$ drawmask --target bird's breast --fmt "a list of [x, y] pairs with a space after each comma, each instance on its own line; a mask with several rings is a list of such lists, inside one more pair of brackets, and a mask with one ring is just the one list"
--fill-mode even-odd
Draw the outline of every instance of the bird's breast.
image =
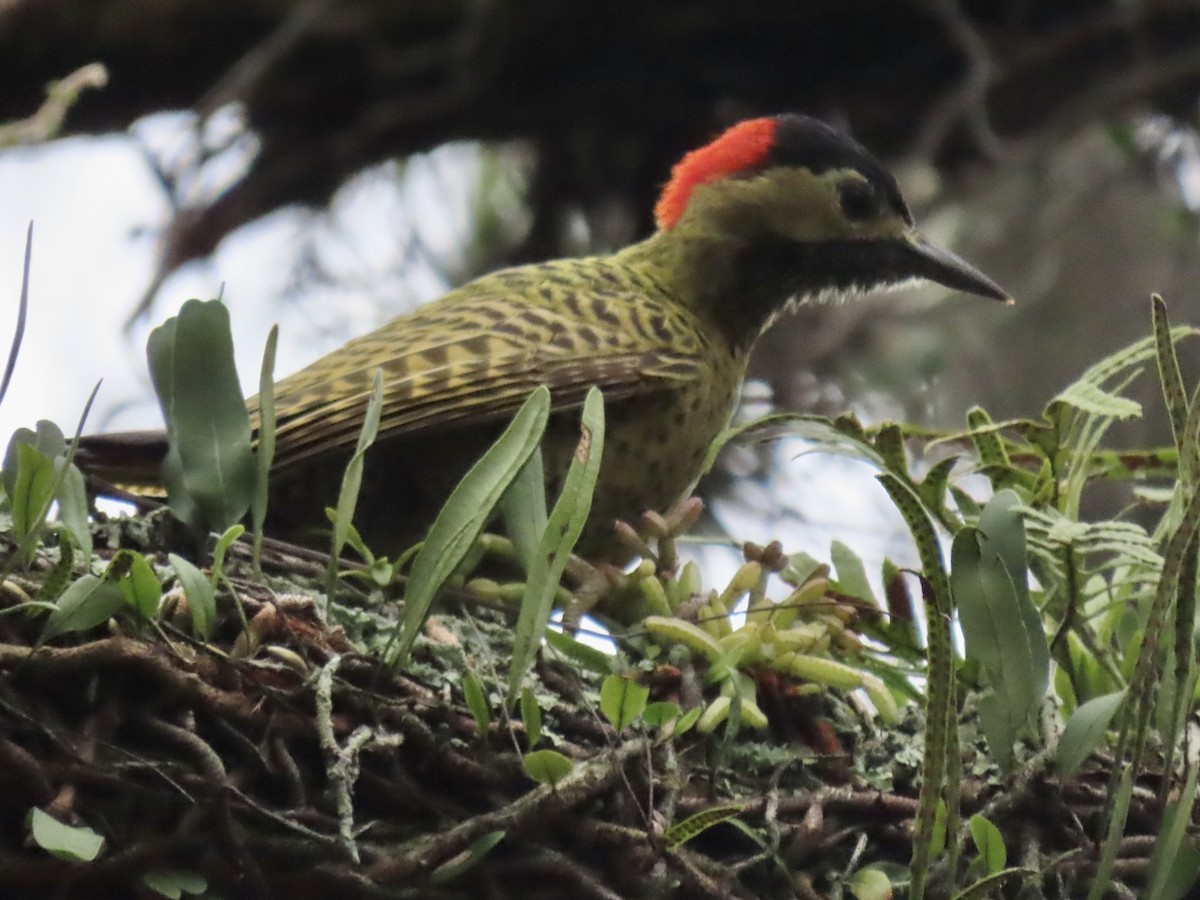
[[[695, 488], [710, 444], [728, 424], [736, 404], [745, 370], [744, 361], [731, 354], [707, 362], [700, 376], [678, 386], [614, 401], [606, 405], [603, 456], [589, 521], [578, 548], [581, 555], [621, 562], [627, 556], [616, 543], [611, 525], [617, 519], [635, 522], [645, 510], [665, 511]], [[546, 467], [548, 492], [551, 503], [559, 490], [580, 432], [577, 411], [553, 416], [546, 437]]]

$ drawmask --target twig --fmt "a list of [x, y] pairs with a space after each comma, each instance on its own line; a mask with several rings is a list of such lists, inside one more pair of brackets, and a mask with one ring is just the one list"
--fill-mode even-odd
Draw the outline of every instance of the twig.
[[912, 155], [918, 159], [932, 159], [953, 127], [961, 121], [966, 123], [980, 150], [987, 159], [997, 160], [1002, 152], [1001, 143], [990, 123], [987, 111], [987, 93], [1001, 75], [983, 38], [955, 0], [924, 0], [924, 4], [937, 18], [962, 52], [968, 65], [965, 76], [930, 112], [912, 150]]
[[68, 111], [77, 103], [84, 90], [102, 88], [107, 85], [108, 77], [107, 69], [101, 63], [91, 63], [75, 70], [49, 87], [46, 99], [38, 110], [28, 118], [0, 126], [0, 148], [44, 143], [58, 135]]
[[277, 27], [263, 40], [253, 47], [227, 69], [221, 78], [196, 102], [194, 109], [203, 119], [225, 105], [237, 101], [248, 101], [264, 81], [266, 76], [318, 25], [325, 12], [334, 6], [333, 0], [307, 0], [292, 7]]
[[364, 725], [358, 726], [351, 734], [344, 747], [339, 745], [334, 733], [332, 688], [334, 676], [341, 662], [341, 656], [333, 656], [322, 669], [318, 677], [315, 690], [316, 710], [315, 720], [321, 747], [326, 759], [326, 773], [334, 791], [339, 822], [339, 834], [340, 844], [350, 860], [356, 864], [361, 861], [354, 835], [353, 787], [359, 773], [358, 756], [362, 748], [372, 738], [373, 730]]

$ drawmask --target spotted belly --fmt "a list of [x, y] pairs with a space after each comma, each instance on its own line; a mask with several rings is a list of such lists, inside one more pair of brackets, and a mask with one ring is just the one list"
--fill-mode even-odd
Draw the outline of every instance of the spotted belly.
[[[577, 549], [582, 556], [624, 562], [629, 555], [614, 538], [613, 523], [618, 519], [634, 522], [647, 510], [665, 511], [692, 492], [701, 474], [704, 458], [714, 438], [727, 426], [737, 398], [741, 379], [719, 382], [714, 378], [681, 389], [667, 390], [613, 402], [607, 406], [603, 458], [589, 518]], [[560, 491], [572, 448], [579, 435], [578, 412], [555, 414], [548, 429], [546, 466], [548, 495], [551, 503]]]

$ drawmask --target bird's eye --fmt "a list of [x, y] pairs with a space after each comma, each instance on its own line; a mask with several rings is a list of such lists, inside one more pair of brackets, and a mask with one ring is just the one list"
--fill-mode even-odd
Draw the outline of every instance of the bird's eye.
[[860, 221], [873, 217], [878, 211], [878, 196], [871, 184], [865, 181], [854, 179], [842, 183], [839, 188], [839, 196], [842, 212], [850, 221]]

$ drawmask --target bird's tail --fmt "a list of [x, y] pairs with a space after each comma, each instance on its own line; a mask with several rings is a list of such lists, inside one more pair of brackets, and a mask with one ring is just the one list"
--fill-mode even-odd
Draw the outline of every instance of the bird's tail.
[[160, 430], [146, 430], [88, 435], [82, 437], [74, 461], [84, 473], [133, 493], [161, 493], [162, 485], [161, 469], [168, 449], [167, 434]]

